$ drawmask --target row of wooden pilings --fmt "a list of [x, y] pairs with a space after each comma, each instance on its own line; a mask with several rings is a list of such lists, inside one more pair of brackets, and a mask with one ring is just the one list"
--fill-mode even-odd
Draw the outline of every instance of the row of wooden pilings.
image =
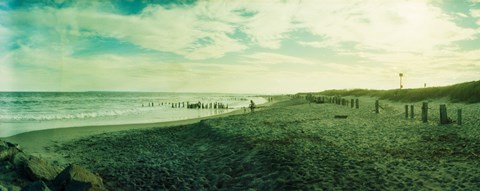
[[[439, 107], [439, 116], [440, 124], [449, 124], [453, 122], [453, 121], [450, 117], [449, 119], [447, 112], [447, 108], [445, 104], [440, 104]], [[422, 122], [427, 123], [428, 121], [428, 112], [429, 108], [428, 106], [428, 102], [424, 102], [422, 103], [421, 114]], [[414, 105], [405, 105], [405, 118], [409, 118], [409, 117], [413, 119], [415, 114], [414, 111]], [[462, 125], [462, 109], [457, 109], [457, 118], [456, 122], [458, 125]], [[410, 107], [410, 112], [409, 110]]]
[[331, 96], [333, 97], [325, 96], [317, 97], [310, 94], [309, 94], [304, 98], [311, 102], [320, 103], [331, 103], [344, 106], [349, 106], [352, 108], [360, 109], [359, 108], [360, 104], [358, 98], [354, 99], [346, 99], [339, 96]]
[[[445, 104], [440, 104], [439, 107], [439, 114], [440, 124], [449, 124], [453, 122], [453, 120], [447, 116], [447, 108]], [[429, 109], [428, 102], [424, 102], [422, 103], [421, 112], [421, 116], [422, 122], [427, 123], [428, 121], [428, 111]], [[405, 117], [406, 119], [411, 118], [412, 120], [415, 116], [415, 109], [414, 111], [415, 106], [413, 105], [406, 105], [404, 106], [405, 110]], [[456, 122], [458, 125], [462, 125], [462, 109], [457, 109], [457, 118]], [[380, 108], [379, 100], [375, 100], [375, 112], [379, 114], [379, 106]]]
[[[162, 103], [158, 103], [157, 106], [165, 106], [173, 108], [178, 108], [197, 109], [229, 109], [229, 108], [228, 104], [220, 103], [221, 102], [206, 103], [196, 102], [198, 103], [182, 102], [177, 102], [173, 103], [169, 102], [160, 102]], [[155, 105], [155, 103], [151, 102], [149, 104], [148, 102], [148, 107], [154, 107]], [[145, 107], [145, 104], [142, 104], [142, 107]]]
[[[310, 94], [305, 95], [305, 99], [311, 102], [318, 103], [331, 103], [346, 106], [350, 105], [351, 108], [359, 108], [359, 98], [349, 100], [338, 96], [328, 97], [330, 96], [323, 96], [317, 97]], [[439, 104], [439, 120], [440, 124], [449, 124], [454, 123], [452, 119], [448, 117], [447, 112], [447, 108], [445, 104]], [[428, 111], [429, 109], [428, 102], [422, 102], [421, 114], [422, 122], [427, 123], [428, 121]], [[405, 105], [405, 117], [406, 119], [410, 118], [413, 119], [415, 115], [414, 109], [414, 105]], [[461, 126], [463, 122], [462, 115], [462, 109], [457, 109], [457, 118], [456, 123]], [[375, 113], [380, 113], [380, 108], [381, 108], [379, 100], [375, 100], [375, 110], [374, 108]]]

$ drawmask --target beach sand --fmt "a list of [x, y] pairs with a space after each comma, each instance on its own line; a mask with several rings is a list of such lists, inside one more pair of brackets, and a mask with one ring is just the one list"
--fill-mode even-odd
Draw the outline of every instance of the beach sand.
[[[403, 113], [403, 103], [380, 101], [383, 108], [379, 114], [373, 113], [374, 99], [362, 97], [359, 109], [331, 104], [313, 104], [300, 99], [280, 102], [253, 113], [241, 114], [242, 110], [222, 116], [166, 123], [153, 124], [56, 129], [21, 134], [7, 139], [24, 147], [26, 151], [44, 155], [60, 164], [77, 163], [102, 176], [107, 187], [112, 190], [157, 190], [161, 189], [178, 190], [323, 190], [473, 190], [480, 188], [480, 115], [480, 104], [448, 104], [450, 115], [453, 119], [455, 108], [462, 108], [464, 113], [464, 125], [438, 125], [437, 104], [445, 100], [431, 101], [430, 123], [422, 123], [417, 115], [416, 119], [405, 119]], [[347, 119], [335, 119], [333, 115], [348, 115]], [[421, 103], [414, 103], [419, 111]]]
[[[157, 128], [183, 125], [197, 123], [202, 120], [212, 118], [223, 117], [233, 115], [243, 114], [245, 112], [241, 109], [238, 109], [231, 112], [205, 117], [174, 121], [152, 123], [136, 124], [108, 125], [89, 126], [77, 127], [58, 128], [34, 131], [19, 134], [13, 136], [0, 138], [2, 140], [12, 142], [21, 145], [22, 149], [27, 153], [47, 159], [59, 165], [65, 165], [70, 162], [64, 160], [63, 156], [49, 148], [51, 148], [60, 145], [66, 142], [85, 137], [87, 137], [99, 134], [119, 131], [139, 129]], [[277, 102], [287, 99], [286, 97], [278, 96], [273, 102], [267, 102], [258, 106], [260, 109], [271, 105]]]

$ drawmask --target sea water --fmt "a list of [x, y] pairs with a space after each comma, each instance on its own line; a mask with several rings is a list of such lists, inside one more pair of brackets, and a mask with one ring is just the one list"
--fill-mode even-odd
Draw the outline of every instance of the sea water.
[[[266, 102], [264, 98], [252, 95], [199, 93], [157, 93], [135, 92], [0, 92], [0, 137], [6, 137], [25, 132], [44, 129], [67, 127], [74, 127], [98, 125], [132, 124], [171, 121], [202, 117], [230, 112], [243, 107], [247, 107], [252, 99], [257, 105]], [[197, 103], [199, 102], [207, 104], [222, 103], [230, 109], [187, 109], [186, 103]], [[178, 104], [176, 108], [171, 107], [174, 103]]]

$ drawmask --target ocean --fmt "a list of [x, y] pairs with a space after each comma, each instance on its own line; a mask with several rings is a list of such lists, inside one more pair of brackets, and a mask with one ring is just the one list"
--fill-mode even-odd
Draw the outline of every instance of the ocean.
[[[158, 93], [136, 92], [0, 92], [0, 137], [6, 137], [25, 132], [44, 129], [100, 125], [128, 124], [162, 122], [179, 120], [202, 117], [220, 114], [233, 111], [248, 106], [251, 99], [257, 104], [265, 103], [267, 99], [253, 95], [229, 94], [203, 93]], [[195, 109], [187, 108], [187, 103], [191, 104], [200, 102], [204, 107]], [[217, 108], [214, 107], [217, 102]], [[222, 104], [223, 108], [219, 109]]]

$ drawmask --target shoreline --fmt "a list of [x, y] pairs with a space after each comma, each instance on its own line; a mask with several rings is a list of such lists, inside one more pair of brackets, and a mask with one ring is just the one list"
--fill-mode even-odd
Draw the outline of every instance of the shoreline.
[[[56, 146], [69, 141], [95, 135], [130, 130], [134, 130], [156, 128], [160, 128], [185, 125], [197, 123], [203, 120], [208, 119], [225, 117], [235, 115], [248, 114], [249, 111], [246, 113], [240, 108], [229, 112], [216, 115], [181, 120], [145, 123], [122, 124], [112, 125], [103, 125], [83, 126], [67, 127], [47, 129], [26, 132], [7, 137], [1, 137], [0, 140], [11, 142], [20, 145], [24, 151], [36, 156], [38, 156], [64, 165], [65, 162], [64, 157], [49, 148]], [[262, 107], [267, 107], [278, 102], [284, 101], [280, 95], [280, 99], [277, 99], [271, 102], [267, 102], [257, 105], [261, 111]]]

